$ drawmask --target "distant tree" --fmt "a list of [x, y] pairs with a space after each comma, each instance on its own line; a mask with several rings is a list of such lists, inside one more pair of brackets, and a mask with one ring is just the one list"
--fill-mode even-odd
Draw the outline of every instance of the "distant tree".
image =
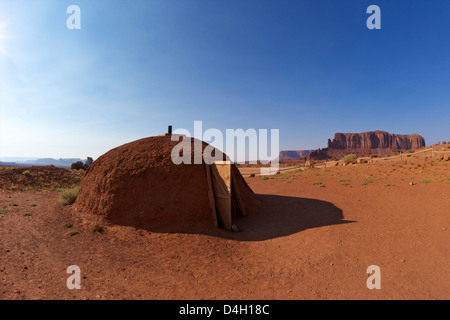
[[82, 161], [78, 161], [76, 162], [71, 164], [71, 169], [78, 169], [76, 170], [84, 169], [84, 165]]
[[93, 158], [89, 157], [87, 157], [87, 159], [85, 163], [84, 164], [83, 169], [86, 170], [90, 167], [89, 166], [93, 163]]

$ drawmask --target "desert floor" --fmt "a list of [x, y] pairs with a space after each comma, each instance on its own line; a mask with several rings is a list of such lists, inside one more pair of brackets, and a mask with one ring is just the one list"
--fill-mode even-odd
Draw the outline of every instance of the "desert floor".
[[[407, 161], [379, 163], [285, 172], [268, 178], [254, 177], [245, 179], [264, 205], [260, 213], [236, 219], [239, 233], [232, 233], [217, 229], [199, 229], [184, 233], [151, 232], [123, 226], [106, 226], [103, 233], [96, 232], [69, 207], [58, 203], [58, 191], [24, 192], [2, 190], [0, 194], [0, 299], [370, 299], [450, 299], [450, 162], [430, 159], [411, 159]], [[81, 290], [68, 290], [66, 268], [75, 264], [81, 268]], [[366, 285], [369, 265], [378, 265], [381, 270], [381, 290], [369, 290]], [[75, 229], [79, 234], [69, 235]]]

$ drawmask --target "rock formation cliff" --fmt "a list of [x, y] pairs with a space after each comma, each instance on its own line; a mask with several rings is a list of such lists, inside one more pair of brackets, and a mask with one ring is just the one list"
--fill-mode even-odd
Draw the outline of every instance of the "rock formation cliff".
[[327, 148], [315, 150], [305, 157], [309, 160], [322, 160], [334, 158], [339, 159], [348, 154], [354, 154], [359, 157], [368, 156], [375, 154], [381, 156], [387, 155], [396, 152], [403, 152], [412, 149], [417, 149], [425, 147], [425, 141], [423, 137], [417, 134], [402, 135], [398, 134], [392, 134], [382, 131], [372, 131], [374, 132], [354, 133], [336, 133], [333, 140], [328, 139]]

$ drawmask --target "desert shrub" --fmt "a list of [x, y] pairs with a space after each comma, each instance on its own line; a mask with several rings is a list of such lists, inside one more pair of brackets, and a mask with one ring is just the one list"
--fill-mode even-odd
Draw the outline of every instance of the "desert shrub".
[[341, 159], [345, 164], [355, 163], [356, 161], [356, 156], [353, 154], [349, 154], [345, 156]]
[[89, 166], [93, 163], [93, 158], [89, 157], [87, 157], [87, 159], [83, 166], [83, 169], [86, 170], [90, 167]]
[[78, 161], [76, 162], [71, 164], [71, 169], [75, 169], [77, 170], [84, 169], [84, 165], [82, 161]]
[[93, 162], [93, 158], [89, 157], [87, 157], [87, 159], [85, 163], [81, 162], [83, 161], [78, 161], [74, 163], [71, 164], [71, 169], [81, 170], [79, 169], [87, 170], [89, 167]]
[[92, 232], [95, 233], [95, 232], [102, 233], [104, 232], [104, 228], [100, 225], [98, 224], [92, 227]]
[[67, 189], [60, 193], [60, 202], [65, 205], [70, 205], [74, 203], [77, 197], [78, 193], [80, 189], [80, 186], [77, 186], [70, 189]]
[[369, 156], [372, 158], [376, 158], [380, 157], [376, 154], [373, 154]]
[[412, 149], [409, 150], [407, 150], [407, 153], [413, 153], [416, 151]]
[[26, 170], [21, 173], [26, 176], [31, 176], [31, 172], [28, 170]]

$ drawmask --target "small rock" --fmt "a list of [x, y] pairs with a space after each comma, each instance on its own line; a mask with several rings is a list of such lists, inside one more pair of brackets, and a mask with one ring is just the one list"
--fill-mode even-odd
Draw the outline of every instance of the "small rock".
[[406, 261], [403, 259], [399, 261], [404, 262]]
[[238, 229], [236, 225], [234, 223], [231, 228], [233, 232], [238, 232]]
[[416, 184], [414, 182], [410, 182], [410, 186], [414, 186]]

